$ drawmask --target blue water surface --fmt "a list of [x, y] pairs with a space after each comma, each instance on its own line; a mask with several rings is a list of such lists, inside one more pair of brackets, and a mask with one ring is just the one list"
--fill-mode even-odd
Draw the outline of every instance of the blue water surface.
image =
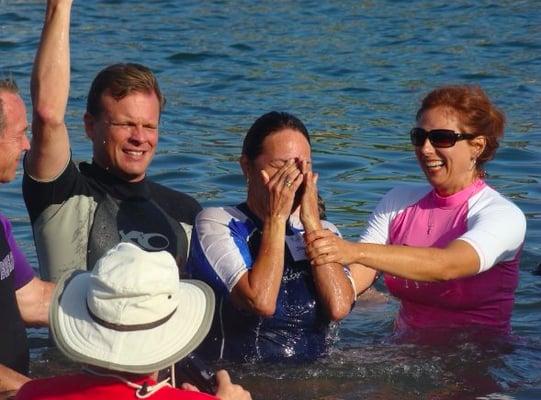
[[[452, 83], [480, 84], [506, 113], [508, 122], [505, 138], [495, 160], [488, 164], [489, 183], [514, 201], [528, 216], [528, 228], [513, 319], [514, 338], [507, 342], [484, 344], [459, 338], [444, 345], [400, 345], [391, 341], [392, 322], [397, 309], [396, 301], [360, 301], [343, 324], [337, 350], [326, 359], [311, 365], [231, 366], [234, 376], [253, 391], [255, 398], [280, 399], [541, 399], [541, 275], [534, 273], [541, 262], [541, 6], [537, 0], [375, 1], [242, 1], [113, 0], [75, 2], [72, 20], [72, 81], [67, 118], [75, 160], [88, 160], [92, 151], [83, 131], [82, 120], [89, 83], [100, 68], [117, 61], [141, 62], [154, 69], [168, 101], [162, 118], [160, 147], [149, 173], [159, 182], [193, 195], [205, 206], [236, 203], [244, 197], [244, 181], [237, 161], [244, 133], [257, 116], [274, 109], [290, 111], [303, 119], [313, 135], [314, 167], [320, 174], [319, 186], [327, 205], [328, 215], [346, 237], [355, 240], [380, 196], [401, 181], [423, 181], [406, 136], [422, 95], [438, 85]], [[11, 73], [18, 81], [24, 96], [29, 99], [29, 79], [44, 13], [44, 0], [0, 0], [0, 71]], [[21, 196], [20, 175], [14, 183], [0, 186], [3, 212], [11, 217], [17, 239], [33, 264], [37, 264], [29, 221]], [[43, 330], [31, 330], [34, 374], [47, 375], [75, 368], [47, 346]]]

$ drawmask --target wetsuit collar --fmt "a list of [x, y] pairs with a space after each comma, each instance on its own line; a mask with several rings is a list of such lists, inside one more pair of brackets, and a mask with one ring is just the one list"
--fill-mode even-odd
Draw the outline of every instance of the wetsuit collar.
[[[261, 232], [262, 232], [263, 228], [263, 222], [255, 213], [250, 210], [248, 205], [246, 201], [242, 203], [237, 205], [237, 208], [245, 214], [255, 225], [257, 229]], [[291, 216], [290, 216], [286, 225], [286, 234], [288, 235], [292, 234], [292, 225]]]
[[258, 230], [262, 231], [263, 227], [263, 223], [256, 214], [251, 211], [248, 206], [247, 202], [244, 202], [238, 205], [237, 204], [237, 208], [245, 214], [256, 226]]
[[117, 199], [127, 201], [133, 200], [150, 199], [150, 190], [146, 176], [144, 179], [138, 182], [128, 182], [112, 174], [98, 165], [93, 160], [92, 164], [85, 162], [79, 163], [79, 168], [82, 174], [94, 178], [99, 183], [108, 194]]

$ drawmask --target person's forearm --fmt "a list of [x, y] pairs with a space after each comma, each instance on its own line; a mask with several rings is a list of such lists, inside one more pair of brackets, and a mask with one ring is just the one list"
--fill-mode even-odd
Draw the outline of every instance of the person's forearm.
[[247, 274], [247, 281], [240, 292], [241, 300], [251, 311], [259, 315], [266, 316], [270, 316], [274, 314], [278, 295], [280, 289], [284, 266], [285, 238], [285, 221], [280, 218], [268, 218], [264, 224], [261, 241], [257, 257], [251, 269]]
[[1, 364], [0, 365], [0, 393], [5, 392], [11, 391], [15, 391], [19, 390], [22, 385], [31, 379]]
[[335, 321], [343, 319], [348, 315], [355, 298], [354, 290], [351, 283], [344, 270], [343, 266], [337, 263], [331, 263], [325, 265], [312, 267], [312, 274], [317, 293], [321, 303], [330, 319]]
[[414, 247], [395, 245], [381, 245], [365, 243], [355, 243], [352, 248], [355, 253], [354, 257], [355, 261], [373, 269], [392, 274], [407, 279], [423, 281], [441, 281], [474, 275], [479, 271], [479, 259], [473, 247], [464, 241], [456, 240], [444, 249], [432, 247]]
[[377, 277], [377, 272], [373, 269], [357, 263], [347, 265], [350, 271], [356, 298], [357, 298], [368, 290], [374, 283]]
[[[321, 230], [307, 234], [308, 253], [314, 266], [335, 262], [345, 265], [360, 264], [376, 271], [384, 272], [407, 279], [423, 281], [442, 281], [475, 275], [479, 272], [480, 262], [479, 256], [473, 246], [465, 241], [457, 239], [448, 244], [446, 248], [426, 247], [418, 247], [399, 245], [389, 245], [365, 243], [355, 243], [344, 240], [337, 237], [329, 231]], [[360, 280], [364, 281], [365, 277], [361, 276]]]
[[32, 175], [38, 178], [50, 178], [59, 172], [66, 165], [66, 160], [69, 155], [69, 141], [64, 121], [69, 93], [70, 71], [69, 39], [70, 16], [72, 0], [48, 0], [44, 25], [38, 50], [34, 62], [31, 83], [31, 92], [33, 109], [32, 136], [32, 143], [28, 158], [28, 166]]
[[[324, 265], [312, 266], [312, 274], [316, 290], [319, 298], [328, 316], [332, 320], [340, 320], [348, 315], [352, 304], [356, 296], [350, 280], [346, 275], [343, 266], [337, 263], [329, 263]], [[306, 233], [321, 229], [321, 222], [319, 217], [303, 221]]]
[[43, 30], [39, 47], [36, 55], [32, 75], [31, 87], [34, 112], [41, 116], [63, 122], [69, 91], [70, 69], [69, 44], [69, 28], [70, 24], [71, 0], [62, 1], [48, 1]]
[[47, 326], [49, 321], [49, 309], [51, 300], [55, 285], [49, 282], [43, 281], [37, 278], [33, 278], [28, 284], [16, 291], [16, 296], [19, 309], [23, 320], [27, 326]]

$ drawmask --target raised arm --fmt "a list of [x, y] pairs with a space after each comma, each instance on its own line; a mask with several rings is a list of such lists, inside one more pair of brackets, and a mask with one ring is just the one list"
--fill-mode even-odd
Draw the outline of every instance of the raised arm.
[[31, 90], [33, 109], [32, 136], [31, 148], [26, 157], [26, 168], [29, 175], [38, 180], [47, 180], [55, 178], [64, 170], [70, 156], [68, 132], [64, 121], [69, 92], [70, 71], [69, 38], [70, 15], [72, 0], [48, 0], [44, 24], [39, 46], [34, 63], [31, 82]]
[[[261, 171], [267, 192], [267, 203], [263, 210], [258, 210], [260, 215], [264, 215], [262, 236], [259, 251], [251, 270], [244, 274], [232, 291], [232, 300], [239, 306], [261, 316], [271, 316], [275, 313], [276, 305], [284, 268], [285, 240], [286, 224], [290, 214], [296, 191], [302, 182], [302, 175], [296, 166], [293, 160], [289, 160], [279, 171], [270, 178], [265, 171]], [[292, 182], [286, 186], [286, 182]]]
[[[342, 265], [334, 262], [312, 265], [312, 273], [316, 289], [321, 302], [331, 320], [338, 320], [342, 319], [348, 315], [356, 295], [355, 290], [352, 286], [352, 281], [349, 280]], [[301, 202], [300, 215], [306, 234], [322, 229], [317, 203], [317, 176], [307, 169], [305, 161], [303, 165], [304, 192]]]

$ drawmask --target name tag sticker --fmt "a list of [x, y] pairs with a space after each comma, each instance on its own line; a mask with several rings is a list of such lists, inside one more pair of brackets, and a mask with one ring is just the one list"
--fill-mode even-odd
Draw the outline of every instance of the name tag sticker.
[[286, 235], [286, 244], [294, 260], [295, 261], [306, 260], [307, 256], [305, 250], [304, 240], [301, 234], [300, 233], [290, 236]]

